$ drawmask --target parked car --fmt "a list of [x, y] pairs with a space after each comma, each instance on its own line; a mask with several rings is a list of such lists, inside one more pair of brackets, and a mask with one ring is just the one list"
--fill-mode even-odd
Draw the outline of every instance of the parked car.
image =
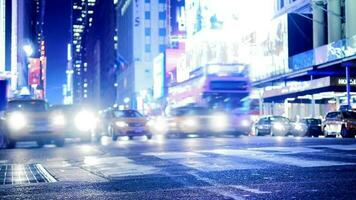
[[312, 137], [310, 136], [317, 137], [320, 135], [323, 135], [322, 128], [322, 121], [321, 119], [313, 118], [304, 118], [296, 122], [295, 121], [292, 125], [292, 129], [291, 131], [294, 136], [305, 136]]
[[3, 132], [5, 136], [5, 144], [7, 148], [14, 148], [17, 141], [36, 141], [39, 146], [43, 146], [44, 144], [54, 142], [58, 146], [62, 146], [65, 144], [65, 140], [63, 136], [60, 132], [56, 132], [55, 129], [57, 125], [56, 120], [49, 115], [48, 108], [48, 103], [44, 100], [22, 99], [17, 100], [10, 100], [3, 119]]
[[270, 135], [273, 136], [285, 136], [291, 133], [291, 123], [289, 119], [285, 117], [281, 116], [264, 116], [263, 118], [262, 116], [254, 126], [254, 132], [256, 136]]
[[354, 111], [337, 111], [335, 112], [330, 112], [326, 115], [325, 120], [323, 126], [324, 135], [327, 137], [335, 137], [339, 135], [340, 135], [344, 138], [354, 138], [356, 133], [356, 112]]
[[106, 135], [112, 137], [113, 141], [116, 141], [120, 137], [124, 136], [128, 136], [130, 140], [137, 136], [145, 136], [149, 139], [153, 138], [149, 127], [147, 118], [136, 110], [129, 110], [110, 109], [102, 113], [102, 118], [101, 122], [102, 132]]
[[96, 129], [97, 123], [97, 118], [94, 112], [90, 109], [83, 106], [75, 105], [55, 105], [50, 108], [50, 114], [57, 126], [55, 127], [57, 132], [61, 132], [62, 135], [66, 138], [79, 138], [83, 142], [89, 142], [95, 138]]
[[250, 131], [251, 121], [249, 115], [236, 114], [230, 113], [226, 111], [210, 109], [206, 107], [194, 106], [186, 106], [188, 107], [183, 107], [172, 109], [167, 118], [167, 135], [171, 135], [186, 136], [189, 134], [195, 134], [203, 136], [206, 135], [221, 135], [225, 134], [237, 136], [243, 135], [247, 135]]

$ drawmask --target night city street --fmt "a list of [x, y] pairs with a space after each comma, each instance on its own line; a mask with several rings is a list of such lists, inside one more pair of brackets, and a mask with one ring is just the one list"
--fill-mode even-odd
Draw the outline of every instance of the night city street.
[[212, 200], [217, 199], [250, 200], [298, 199], [303, 200], [356, 199], [356, 0], [0, 0], [0, 200], [44, 200], [111, 199], [134, 200]]
[[356, 192], [356, 167], [356, 143], [354, 139], [301, 138], [243, 137], [237, 138], [230, 137], [210, 138], [163, 139], [159, 138], [148, 141], [142, 138], [132, 141], [123, 139], [116, 142], [108, 142], [106, 137], [102, 139], [102, 145], [69, 143], [65, 148], [57, 148], [51, 145], [45, 146], [44, 149], [38, 148], [31, 143], [19, 143], [17, 149], [11, 150], [4, 150], [0, 152], [1, 161], [0, 181], [4, 181], [4, 177], [5, 166], [10, 167], [12, 163], [24, 166], [39, 163], [52, 178], [43, 183], [37, 183], [17, 184], [20, 171], [15, 171], [10, 175], [5, 176], [13, 185], [9, 184], [0, 186], [1, 199], [354, 199]]

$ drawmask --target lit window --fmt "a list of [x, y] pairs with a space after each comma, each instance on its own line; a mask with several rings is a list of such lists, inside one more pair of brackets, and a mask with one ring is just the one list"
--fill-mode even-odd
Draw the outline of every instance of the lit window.
[[166, 20], [166, 12], [159, 12], [159, 20]]
[[160, 28], [159, 31], [159, 36], [166, 36], [166, 29], [164, 28]]
[[145, 28], [145, 36], [150, 36], [151, 34], [151, 29], [149, 28]]
[[145, 11], [145, 19], [148, 20], [152, 17], [149, 16], [151, 16], [149, 11]]
[[146, 44], [145, 47], [145, 51], [146, 53], [150, 53], [151, 51], [151, 45], [150, 44]]

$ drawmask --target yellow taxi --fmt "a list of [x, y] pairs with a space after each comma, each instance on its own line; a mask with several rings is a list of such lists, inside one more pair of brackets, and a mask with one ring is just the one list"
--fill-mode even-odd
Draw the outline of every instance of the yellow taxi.
[[151, 139], [152, 135], [150, 131], [147, 118], [136, 110], [130, 110], [132, 109], [123, 110], [113, 109], [105, 112], [101, 124], [108, 136], [110, 136], [115, 141], [120, 137], [127, 136], [130, 140], [137, 136], [145, 136], [149, 139]]

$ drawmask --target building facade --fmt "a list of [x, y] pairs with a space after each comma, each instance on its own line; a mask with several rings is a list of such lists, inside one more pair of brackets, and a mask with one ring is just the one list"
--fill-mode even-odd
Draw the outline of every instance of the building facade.
[[117, 2], [117, 31], [118, 41], [117, 56], [118, 60], [117, 89], [117, 104], [123, 106], [137, 108], [142, 104], [142, 99], [152, 95], [153, 85], [153, 60], [161, 53], [165, 51], [167, 43], [167, 4], [166, 0], [151, 1], [147, 0], [143, 1], [122, 0]]
[[[45, 0], [18, 1], [14, 0], [2, 0], [0, 3], [0, 8], [1, 12], [0, 17], [0, 41], [2, 47], [0, 53], [0, 66], [1, 72], [5, 72], [5, 76], [8, 78], [11, 85], [11, 90], [13, 95], [17, 95], [22, 88], [28, 88], [27, 90], [31, 91], [34, 96], [40, 98], [44, 98], [45, 94], [45, 81], [46, 66], [45, 39], [43, 33], [44, 16], [45, 8]], [[29, 78], [32, 67], [31, 62], [34, 58], [38, 64], [38, 69], [36, 69], [35, 84], [31, 84], [31, 80]]]
[[[97, 0], [72, 0], [71, 29], [71, 54], [72, 52], [71, 60], [72, 64], [68, 64], [72, 67], [72, 69], [68, 69], [68, 73], [73, 73], [73, 103], [89, 103], [90, 96], [94, 96], [91, 93], [91, 76], [88, 64], [85, 57], [87, 50], [86, 38], [89, 30], [92, 25], [95, 4]], [[73, 72], [70, 71], [73, 70]]]
[[[356, 88], [353, 83], [356, 72], [353, 67], [355, 65], [356, 51], [356, 36], [355, 25], [356, 17], [353, 11], [356, 5], [356, 1], [344, 0], [330, 0], [326, 1], [318, 0], [297, 0], [293, 1], [283, 0], [275, 0], [276, 15], [274, 19], [270, 23], [275, 23], [284, 19], [289, 19], [286, 26], [288, 30], [290, 26], [303, 27], [301, 34], [296, 38], [296, 31], [287, 31], [281, 35], [287, 43], [283, 48], [277, 48], [279, 53], [283, 53], [288, 56], [284, 57], [283, 71], [279, 71], [272, 65], [268, 62], [264, 63], [257, 63], [255, 70], [264, 67], [265, 71], [253, 77], [256, 90], [260, 97], [260, 114], [271, 114], [284, 115], [293, 119], [297, 119], [301, 117], [323, 117], [327, 112], [339, 109], [340, 105], [348, 104], [348, 97], [346, 89], [346, 69], [349, 69], [351, 90], [350, 102], [352, 106], [356, 106]], [[262, 48], [270, 53], [276, 52], [270, 45]], [[269, 44], [278, 44], [276, 39]], [[258, 60], [264, 60], [265, 57], [261, 56]], [[298, 18], [289, 18], [292, 16], [298, 16]], [[276, 26], [275, 32], [281, 26]], [[302, 20], [295, 20], [299, 18], [305, 18]], [[297, 51], [300, 46], [303, 47]], [[291, 51], [295, 51], [292, 55]], [[311, 31], [304, 31], [311, 29]]]

